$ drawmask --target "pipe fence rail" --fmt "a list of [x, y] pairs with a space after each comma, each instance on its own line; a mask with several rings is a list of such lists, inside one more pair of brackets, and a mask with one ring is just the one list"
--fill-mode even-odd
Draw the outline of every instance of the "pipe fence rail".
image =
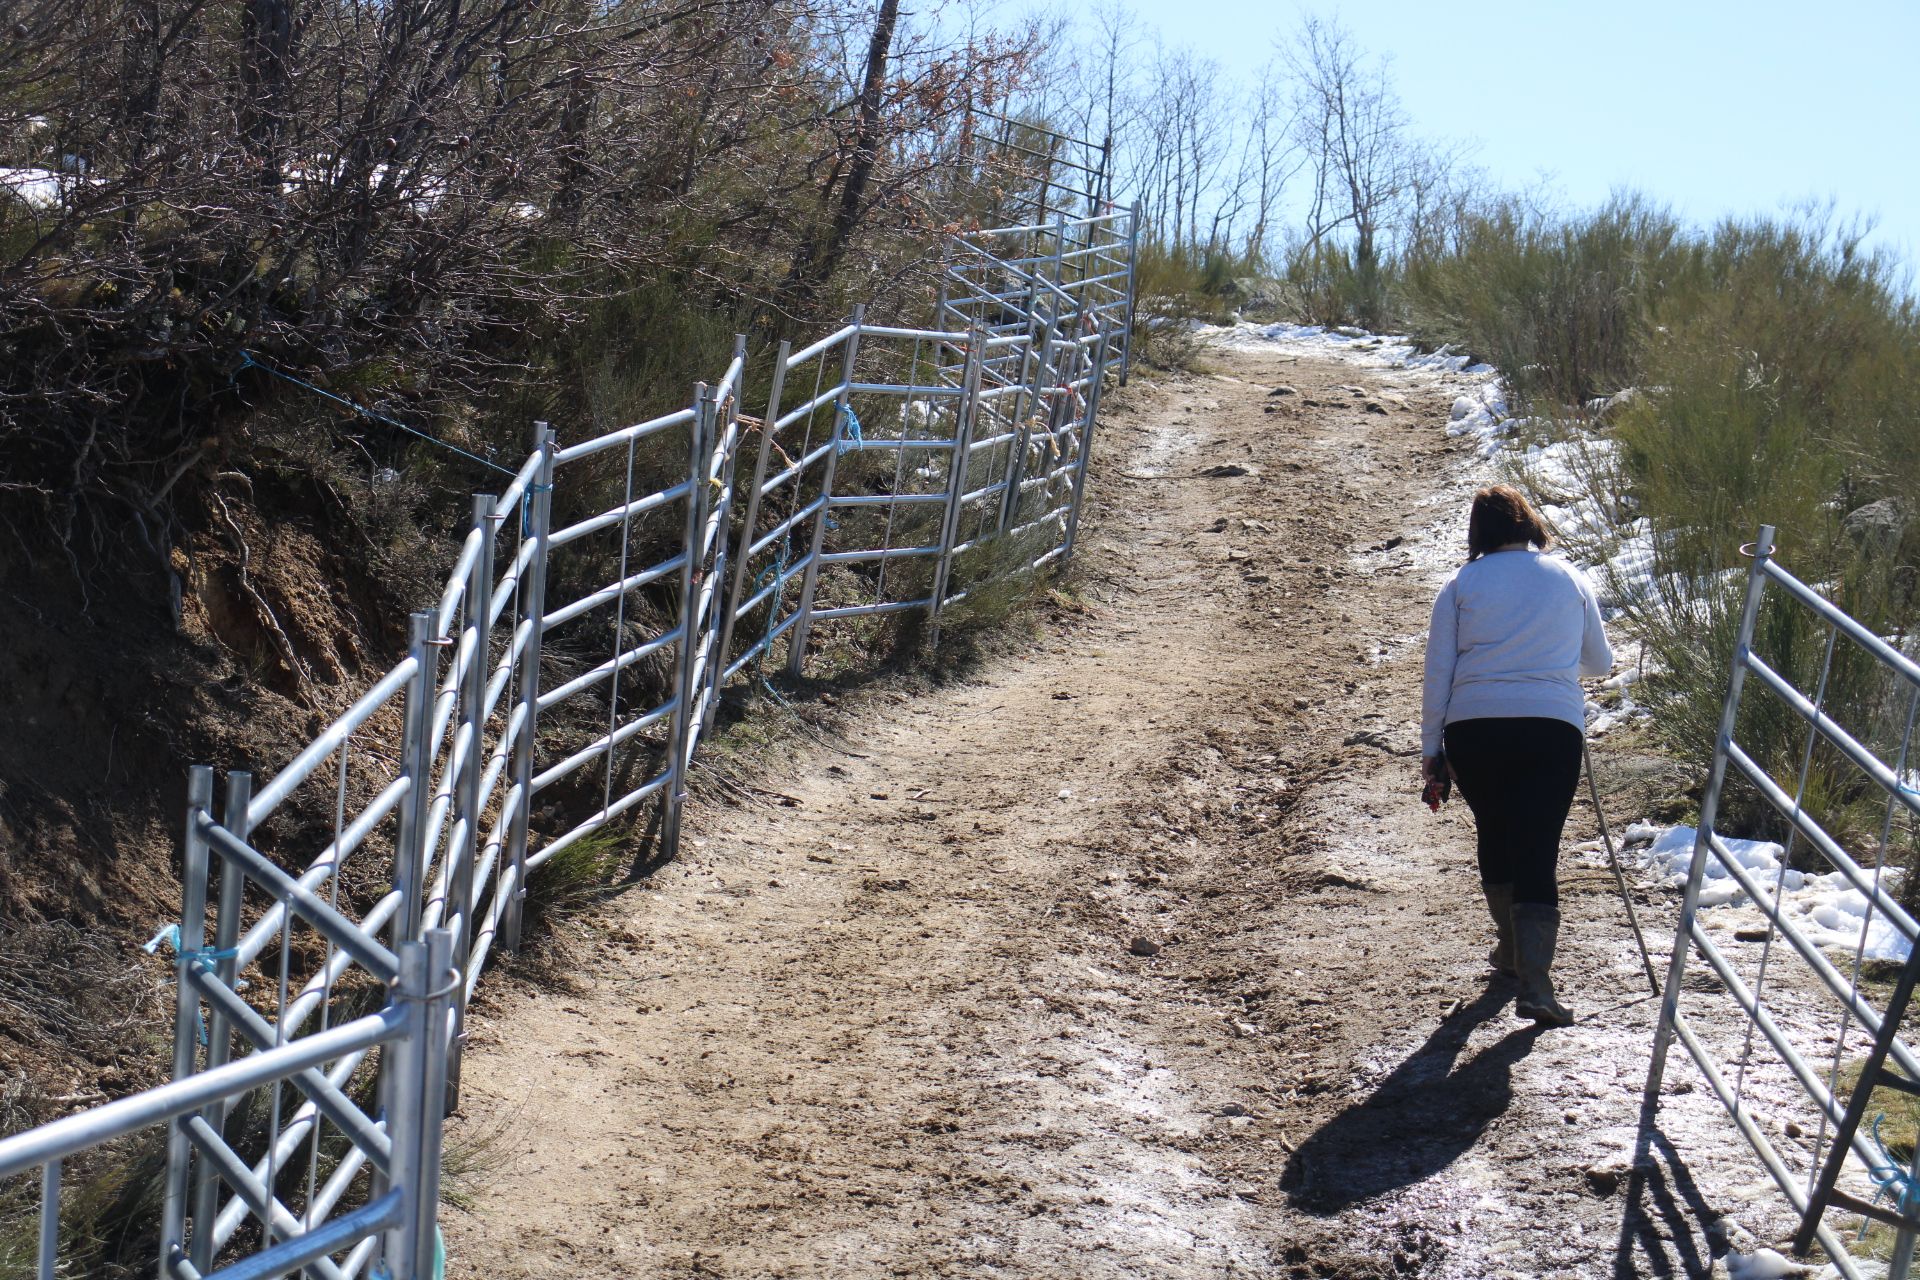
[[[662, 859], [675, 854], [689, 769], [729, 686], [752, 695], [775, 666], [798, 677], [817, 648], [814, 629], [882, 615], [922, 613], [937, 643], [941, 613], [987, 587], [1063, 565], [1072, 554], [1103, 378], [1123, 373], [1131, 308], [1132, 214], [1111, 209], [1103, 172], [1065, 182], [1067, 160], [1046, 170], [1030, 225], [953, 238], [932, 328], [875, 325], [857, 308], [844, 327], [797, 351], [779, 347], [758, 419], [745, 412], [751, 363], [742, 337], [720, 377], [667, 414], [570, 444], [536, 423], [531, 451], [501, 493], [474, 495], [467, 531], [437, 602], [409, 619], [407, 655], [262, 786], [240, 769], [227, 773], [217, 817], [211, 768], [189, 770], [181, 921], [170, 929], [177, 983], [171, 1083], [0, 1140], [0, 1179], [39, 1174], [35, 1275], [63, 1275], [62, 1190], [76, 1166], [149, 1140], [165, 1146], [156, 1274], [176, 1280], [214, 1277], [418, 1280], [435, 1274], [442, 1116], [458, 1102], [467, 1006], [489, 958], [519, 948], [530, 879], [556, 855], [652, 805]], [[1061, 192], [1104, 208], [1076, 219], [1058, 211]], [[331, 834], [316, 854], [301, 852], [318, 814]]]
[[[1660, 1104], [1670, 1042], [1677, 1038], [1804, 1225], [1795, 1246], [1804, 1253], [1816, 1241], [1847, 1280], [1866, 1274], [1841, 1238], [1822, 1219], [1827, 1205], [1840, 1205], [1895, 1227], [1890, 1276], [1903, 1280], [1910, 1272], [1915, 1244], [1916, 1160], [1896, 1161], [1858, 1123], [1876, 1084], [1920, 1093], [1920, 1059], [1898, 1033], [1916, 972], [1916, 921], [1895, 895], [1897, 868], [1887, 865], [1896, 840], [1912, 841], [1920, 806], [1912, 749], [1920, 699], [1920, 665], [1788, 572], [1774, 557], [1774, 529], [1763, 526], [1754, 544], [1725, 701], [1663, 996], [1645, 1092], [1645, 1114], [1650, 1121]], [[1783, 901], [1783, 890], [1813, 874], [1826, 874], [1865, 909], [1856, 940], [1837, 964]], [[1751, 790], [1786, 833], [1784, 854], [1771, 875], [1745, 866], [1719, 827], [1730, 778]], [[1702, 888], [1708, 877], [1729, 879], [1765, 921], [1766, 939], [1756, 964], [1737, 961], [1699, 918]], [[1750, 731], [1763, 712], [1782, 713], [1805, 734], [1795, 777], [1777, 778], [1755, 758]], [[1877, 921], [1908, 951], [1901, 979], [1886, 1002], [1861, 983], [1862, 966]], [[1778, 969], [1796, 961], [1794, 977], [1832, 1001], [1838, 1025], [1815, 1025], [1766, 998], [1787, 979]], [[1793, 622], [1825, 629], [1819, 676], [1810, 694], [1788, 677]], [[1700, 1030], [1730, 999], [1737, 1011], [1741, 1048], [1724, 1062]], [[1821, 818], [1838, 803], [1809, 784], [1815, 761], [1842, 768], [1855, 796], [1847, 813]], [[1857, 1085], [1847, 1084], [1849, 1037], [1856, 1025], [1876, 1049]], [[1865, 808], [1874, 809], [1869, 853], [1850, 852], [1836, 818], [1857, 832]], [[1704, 994], [1687, 985], [1689, 957], [1697, 951], [1723, 994]], [[1842, 672], [1865, 672], [1845, 699], [1838, 697]], [[1901, 1074], [1878, 1077], [1871, 1067], [1885, 1057]], [[1755, 646], [1764, 637], [1782, 651], [1763, 656]], [[1843, 1173], [1862, 1196], [1837, 1186]], [[1749, 678], [1769, 697], [1754, 699]]]

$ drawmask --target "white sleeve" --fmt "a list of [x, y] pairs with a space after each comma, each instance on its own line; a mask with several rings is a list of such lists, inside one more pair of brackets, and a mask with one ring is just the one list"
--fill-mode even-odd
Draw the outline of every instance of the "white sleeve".
[[1426, 649], [1422, 712], [1422, 756], [1435, 756], [1441, 753], [1442, 736], [1458, 654], [1457, 637], [1457, 606], [1455, 581], [1449, 580], [1436, 598], [1431, 618]]
[[1574, 572], [1580, 592], [1584, 614], [1584, 618], [1580, 665], [1580, 675], [1589, 677], [1604, 676], [1611, 674], [1614, 658], [1600, 613], [1596, 594], [1587, 576], [1576, 568]]

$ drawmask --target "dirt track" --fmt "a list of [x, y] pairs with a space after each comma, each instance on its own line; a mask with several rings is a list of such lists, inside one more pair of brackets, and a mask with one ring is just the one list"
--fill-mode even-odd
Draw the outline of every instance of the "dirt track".
[[[1216, 372], [1134, 391], [1103, 427], [1094, 512], [1082, 546], [1084, 616], [1063, 611], [1031, 648], [931, 697], [844, 707], [843, 749], [811, 745], [763, 787], [792, 801], [696, 810], [684, 857], [608, 907], [574, 990], [500, 986], [480, 1010], [454, 1149], [486, 1149], [447, 1225], [452, 1276], [1575, 1276], [1697, 1273], [1708, 1265], [1700, 1192], [1667, 1161], [1652, 1175], [1644, 1220], [1606, 1180], [1630, 1140], [1653, 1009], [1602, 875], [1569, 861], [1564, 990], [1584, 1024], [1544, 1035], [1513, 1019], [1506, 991], [1485, 985], [1485, 932], [1463, 812], [1432, 818], [1413, 796], [1420, 643], [1437, 576], [1455, 556], [1471, 462], [1439, 429], [1453, 393], [1445, 377], [1277, 354], [1214, 356]], [[1569, 839], [1592, 835], [1582, 809]]]

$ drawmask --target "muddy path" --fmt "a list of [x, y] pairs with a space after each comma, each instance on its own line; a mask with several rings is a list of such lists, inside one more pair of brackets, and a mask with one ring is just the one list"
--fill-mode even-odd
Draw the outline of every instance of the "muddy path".
[[[1459, 545], [1465, 489], [1484, 475], [1443, 432], [1453, 377], [1273, 352], [1213, 356], [1214, 371], [1134, 389], [1104, 427], [1093, 515], [1082, 542], [1081, 613], [1062, 609], [1031, 646], [936, 694], [908, 701], [876, 692], [764, 784], [765, 804], [698, 808], [682, 859], [601, 909], [567, 988], [503, 982], [478, 1007], [462, 1112], [448, 1131], [462, 1204], [446, 1213], [451, 1276], [1681, 1276], [1710, 1265], [1699, 1225], [1713, 1213], [1693, 1175], [1661, 1152], [1631, 1201], [1622, 1180], [1654, 1012], [1603, 871], [1568, 860], [1563, 988], [1582, 1025], [1544, 1035], [1513, 1019], [1507, 990], [1486, 986], [1484, 924], [1464, 813], [1429, 814], [1415, 798], [1420, 647], [1433, 591]], [[1569, 838], [1594, 834], [1582, 807]]]

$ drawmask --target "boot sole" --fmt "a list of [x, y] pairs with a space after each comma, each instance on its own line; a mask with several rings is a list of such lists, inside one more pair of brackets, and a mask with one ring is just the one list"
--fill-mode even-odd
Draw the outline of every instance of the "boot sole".
[[1575, 1019], [1569, 1010], [1555, 1009], [1529, 1003], [1516, 1003], [1516, 1012], [1519, 1016], [1544, 1026], [1565, 1027], [1573, 1025]]

